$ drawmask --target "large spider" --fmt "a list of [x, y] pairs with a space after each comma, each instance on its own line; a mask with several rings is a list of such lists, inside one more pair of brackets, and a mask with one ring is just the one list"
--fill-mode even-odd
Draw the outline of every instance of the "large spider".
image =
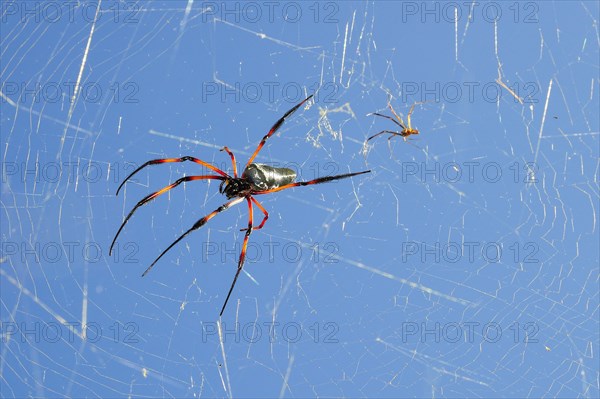
[[421, 103], [414, 103], [411, 107], [407, 116], [407, 124], [405, 124], [401, 117], [397, 114], [390, 103], [387, 104], [389, 108], [396, 119], [389, 116], [377, 113], [371, 113], [374, 115], [382, 117], [390, 120], [403, 129], [399, 132], [388, 130], [384, 130], [368, 138], [367, 141], [369, 141], [374, 138], [382, 134], [390, 134], [387, 140], [391, 140], [394, 136], [401, 136], [405, 142], [410, 135], [415, 135], [419, 134], [419, 131], [411, 126], [411, 116], [413, 112], [416, 105]]
[[[285, 113], [272, 127], [269, 132], [265, 135], [248, 161], [242, 175], [238, 178], [235, 156], [226, 146], [220, 150], [227, 152], [231, 159], [233, 170], [233, 177], [216, 167], [202, 160], [189, 156], [178, 158], [171, 158], [150, 160], [132, 172], [121, 184], [117, 190], [117, 195], [125, 183], [134, 175], [146, 166], [164, 163], [191, 161], [206, 167], [219, 175], [196, 175], [182, 177], [171, 184], [147, 196], [137, 203], [124, 220], [110, 246], [110, 255], [117, 238], [132, 215], [139, 207], [179, 185], [188, 181], [213, 179], [222, 181], [218, 191], [231, 200], [225, 203], [207, 215], [200, 219], [189, 229], [166, 248], [143, 273], [142, 277], [148, 274], [161, 257], [191, 232], [198, 229], [219, 213], [245, 200], [248, 205], [249, 216], [247, 228], [241, 230], [246, 232], [240, 254], [236, 273], [220, 313], [221, 317], [243, 267], [249, 237], [253, 230], [261, 229], [267, 220], [269, 215], [265, 208], [254, 197], [255, 195], [268, 194], [294, 187], [323, 183], [371, 172], [369, 170], [365, 171], [318, 178], [310, 181], [294, 182], [296, 174], [293, 170], [286, 168], [280, 168], [258, 163], [253, 163], [253, 161], [266, 142], [282, 125], [286, 119], [313, 96], [311, 95]], [[258, 207], [264, 216], [262, 221], [257, 227], [253, 227], [253, 210], [252, 203]]]

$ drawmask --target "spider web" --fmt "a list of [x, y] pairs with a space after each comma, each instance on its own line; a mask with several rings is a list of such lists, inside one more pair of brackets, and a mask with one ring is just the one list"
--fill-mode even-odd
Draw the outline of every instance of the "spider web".
[[[247, 3], [191, 2], [2, 2], [0, 81], [2, 150], [1, 307], [0, 393], [4, 397], [228, 396], [269, 397], [345, 396], [410, 397], [599, 397], [599, 284], [598, 216], [599, 206], [598, 2], [449, 3], [395, 2]], [[218, 150], [226, 144], [236, 155], [240, 169], [274, 121], [312, 92], [316, 99], [297, 111], [267, 143], [255, 161], [295, 169], [301, 180], [371, 168], [372, 174], [318, 186], [302, 187], [259, 198], [271, 215], [264, 229], [252, 233], [246, 264], [222, 320], [217, 317], [234, 274], [247, 217], [245, 204], [223, 212], [172, 249], [143, 280], [140, 275], [162, 250], [199, 219], [226, 201], [215, 182], [198, 181], [177, 187], [138, 210], [124, 230], [111, 256], [107, 249], [121, 221], [138, 200], [184, 175], [209, 173], [195, 164], [153, 165], [137, 175], [116, 198], [115, 189], [131, 170], [150, 159], [191, 155], [231, 171], [229, 157]], [[390, 115], [388, 100], [405, 120], [413, 102], [412, 126], [421, 132], [410, 141], [382, 136], [365, 144], [366, 137], [398, 126], [369, 112]]]

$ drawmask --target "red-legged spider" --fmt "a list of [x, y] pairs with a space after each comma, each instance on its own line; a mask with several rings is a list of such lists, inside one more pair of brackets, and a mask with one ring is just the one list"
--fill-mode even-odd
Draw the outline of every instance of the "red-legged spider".
[[[286, 119], [313, 96], [311, 95], [288, 111], [273, 125], [269, 132], [265, 135], [248, 161], [242, 175], [238, 178], [235, 156], [226, 146], [220, 150], [227, 152], [231, 159], [233, 170], [233, 177], [216, 167], [202, 160], [189, 156], [178, 158], [173, 158], [150, 160], [132, 172], [121, 184], [117, 190], [117, 195], [125, 183], [134, 175], [146, 166], [164, 163], [191, 161], [206, 167], [218, 175], [196, 175], [182, 177], [171, 184], [147, 196], [137, 203], [124, 220], [117, 232], [109, 250], [110, 255], [117, 238], [130, 218], [137, 209], [162, 194], [185, 182], [196, 180], [205, 180], [209, 179], [222, 180], [218, 191], [225, 195], [230, 200], [199, 220], [189, 229], [166, 248], [143, 273], [142, 277], [148, 274], [161, 257], [191, 232], [198, 229], [219, 213], [245, 200], [248, 205], [249, 216], [247, 228], [241, 230], [246, 232], [239, 257], [237, 271], [230, 288], [220, 313], [221, 317], [243, 267], [249, 237], [253, 230], [257, 230], [263, 227], [269, 216], [265, 208], [255, 199], [254, 195], [268, 194], [294, 187], [323, 183], [371, 172], [369, 170], [365, 171], [318, 178], [310, 181], [294, 182], [296, 174], [293, 170], [286, 168], [279, 168], [252, 162], [267, 141], [282, 125]], [[253, 227], [253, 202], [260, 210], [264, 216], [258, 227]]]
[[416, 105], [421, 103], [414, 103], [411, 107], [407, 116], [407, 124], [404, 123], [402, 119], [395, 111], [390, 103], [387, 104], [389, 108], [395, 117], [396, 119], [389, 116], [377, 113], [371, 113], [374, 115], [382, 117], [390, 120], [402, 128], [403, 129], [399, 132], [387, 130], [384, 130], [368, 138], [367, 141], [369, 141], [374, 138], [382, 134], [390, 134], [389, 140], [395, 136], [401, 136], [405, 142], [410, 135], [415, 135], [419, 134], [419, 131], [411, 127], [411, 116], [413, 112]]

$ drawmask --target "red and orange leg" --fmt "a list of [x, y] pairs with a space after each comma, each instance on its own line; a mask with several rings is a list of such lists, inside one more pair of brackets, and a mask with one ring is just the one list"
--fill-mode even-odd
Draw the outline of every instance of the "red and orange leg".
[[324, 183], [346, 178], [372, 172], [369, 170], [366, 171], [358, 172], [320, 178], [315, 179], [310, 181], [300, 182], [291, 183], [286, 185], [271, 189], [262, 191], [258, 191], [253, 193], [255, 195], [272, 193], [295, 187], [311, 185]]
[[[251, 196], [250, 198], [253, 203], [260, 209], [263, 214], [263, 219], [258, 227], [253, 226], [253, 230], [257, 230], [262, 229], [262, 228], [268, 219], [269, 218], [269, 214], [263, 206], [255, 198]], [[242, 228], [244, 229], [240, 229], [240, 231], [245, 231], [248, 229], [246, 228]]]
[[282, 126], [286, 119], [288, 117], [292, 114], [305, 103], [313, 97], [313, 95], [311, 95], [285, 113], [272, 127], [268, 133], [268, 134], [264, 136], [260, 143], [255, 151], [249, 159], [246, 165], [246, 168], [251, 164], [262, 148], [267, 140], [269, 138]]
[[[247, 196], [249, 197], [245, 197], [246, 200], [248, 204], [248, 209], [249, 215], [248, 224], [242, 246], [239, 259], [236, 273], [231, 286], [224, 303], [219, 316], [222, 316], [235, 285], [244, 265], [249, 237], [252, 232], [253, 228], [253, 210], [252, 206], [251, 197]], [[240, 199], [244, 198], [243, 196]]]
[[226, 179], [220, 176], [206, 175], [200, 175], [196, 176], [188, 176], [181, 178], [177, 180], [173, 183], [169, 185], [162, 188], [162, 189], [150, 194], [137, 203], [134, 207], [125, 218], [117, 232], [111, 244], [109, 251], [109, 255], [111, 255], [113, 247], [117, 239], [124, 227], [137, 209], [143, 205], [151, 201], [160, 195], [172, 189], [181, 184], [189, 181], [200, 180], [212, 179], [221, 180]]
[[231, 158], [234, 176], [234, 178], [237, 178], [238, 177], [237, 172], [237, 166], [235, 156], [229, 149], [227, 146], [225, 146], [219, 151], [226, 151], [230, 157]]
[[118, 188], [116, 194], [118, 195], [123, 185], [134, 175], [141, 170], [147, 166], [165, 163], [172, 163], [190, 161], [201, 165], [206, 167], [211, 170], [226, 178], [230, 177], [229, 175], [220, 169], [206, 162], [194, 157], [189, 156], [185, 156], [180, 158], [175, 158], [157, 159], [148, 161], [139, 167], [135, 170], [129, 175], [123, 181]]
[[219, 213], [224, 211], [230, 207], [239, 203], [245, 198], [243, 197], [239, 197], [222, 205], [209, 214], [200, 219], [189, 229], [171, 244], [162, 252], [146, 270], [142, 275], [142, 277], [149, 273], [156, 263], [173, 247], [178, 243], [191, 232], [198, 229]]

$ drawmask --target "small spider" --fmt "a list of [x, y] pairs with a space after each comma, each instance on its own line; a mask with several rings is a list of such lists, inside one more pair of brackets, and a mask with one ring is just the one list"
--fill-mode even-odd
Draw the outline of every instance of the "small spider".
[[395, 111], [390, 103], [387, 104], [396, 119], [389, 116], [377, 113], [371, 113], [374, 115], [389, 119], [390, 120], [395, 123], [403, 129], [400, 132], [387, 130], [384, 130], [368, 138], [367, 141], [369, 141], [374, 138], [382, 134], [390, 134], [389, 140], [396, 136], [401, 136], [405, 142], [410, 135], [415, 135], [419, 134], [419, 131], [411, 127], [411, 116], [413, 112], [416, 105], [421, 103], [416, 103], [412, 105], [407, 116], [407, 124], [404, 123], [402, 119]]
[[[257, 195], [268, 194], [294, 187], [323, 183], [371, 172], [369, 170], [360, 172], [343, 174], [319, 178], [310, 181], [294, 182], [296, 174], [293, 170], [286, 168], [280, 168], [258, 163], [253, 163], [253, 161], [268, 139], [281, 127], [285, 120], [312, 97], [311, 95], [285, 113], [272, 127], [269, 132], [265, 135], [248, 161], [242, 175], [238, 178], [235, 156], [226, 146], [220, 150], [227, 152], [231, 159], [233, 171], [233, 177], [220, 169], [202, 160], [189, 156], [178, 158], [157, 159], [148, 161], [131, 173], [121, 184], [117, 190], [117, 195], [125, 183], [134, 175], [146, 166], [164, 163], [191, 161], [206, 167], [218, 175], [196, 175], [182, 177], [171, 184], [147, 196], [137, 203], [124, 220], [117, 232], [110, 247], [109, 253], [110, 255], [117, 238], [130, 218], [137, 209], [162, 194], [185, 182], [196, 180], [205, 180], [209, 179], [222, 180], [218, 191], [225, 195], [230, 200], [196, 222], [184, 233], [166, 248], [143, 273], [142, 277], [148, 274], [161, 257], [191, 232], [198, 229], [219, 213], [245, 200], [248, 205], [249, 216], [247, 228], [240, 230], [246, 232], [240, 254], [236, 273], [220, 313], [222, 315], [244, 264], [249, 236], [253, 230], [258, 230], [263, 227], [269, 216], [268, 211], [253, 197]], [[256, 205], [264, 215], [263, 219], [257, 228], [253, 224], [253, 209], [252, 204]]]

